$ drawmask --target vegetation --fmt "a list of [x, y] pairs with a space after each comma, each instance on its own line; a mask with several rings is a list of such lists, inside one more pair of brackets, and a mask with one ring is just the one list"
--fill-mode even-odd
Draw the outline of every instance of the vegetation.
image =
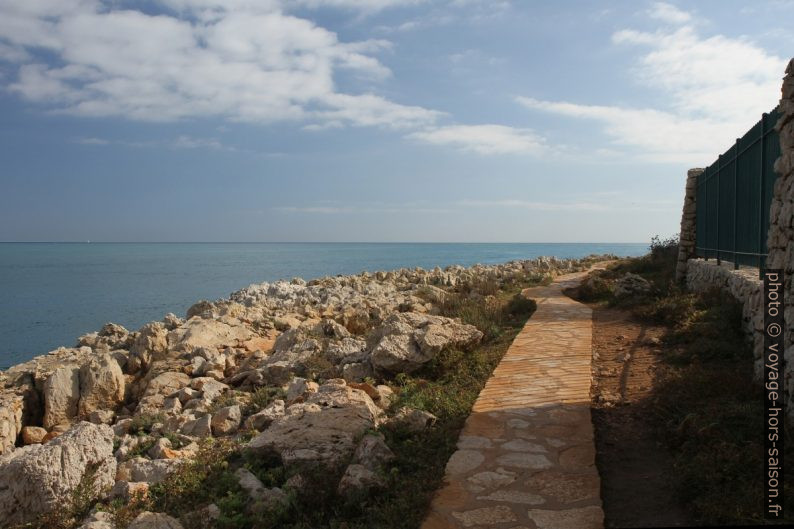
[[281, 387], [273, 387], [266, 386], [255, 389], [251, 394], [245, 413], [248, 415], [255, 413], [265, 408], [275, 400], [282, 399], [286, 396], [286, 392]]
[[[753, 380], [753, 361], [752, 348], [742, 330], [741, 307], [729, 294], [716, 290], [698, 294], [688, 292], [674, 282], [677, 241], [654, 238], [650, 253], [644, 257], [622, 260], [583, 286], [579, 293], [581, 298], [630, 311], [637, 319], [667, 326], [668, 331], [663, 341], [663, 363], [647, 406], [653, 426], [674, 456], [670, 475], [681, 500], [698, 522], [703, 524], [758, 523], [762, 522], [763, 414], [763, 391]], [[653, 285], [651, 295], [637, 299], [621, 300], [613, 296], [614, 281], [628, 272], [642, 276]], [[787, 495], [785, 511], [794, 513], [794, 495]], [[785, 456], [786, 461], [794, 461], [794, 449], [788, 443]], [[789, 470], [784, 487], [794, 488], [794, 477]], [[787, 436], [794, 434], [794, 430], [788, 425]]]
[[150, 433], [154, 425], [158, 423], [162, 423], [165, 419], [165, 414], [142, 414], [135, 417], [132, 420], [129, 427], [129, 435], [144, 435]]

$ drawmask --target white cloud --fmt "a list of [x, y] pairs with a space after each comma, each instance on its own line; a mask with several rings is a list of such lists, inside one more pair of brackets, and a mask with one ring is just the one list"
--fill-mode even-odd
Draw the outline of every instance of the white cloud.
[[1, 42], [0, 43], [0, 61], [17, 63], [29, 60], [30, 56], [22, 47], [16, 46], [10, 46]]
[[646, 199], [632, 195], [627, 197], [624, 191], [610, 191], [592, 192], [568, 201], [548, 201], [517, 199], [513, 198], [485, 200], [477, 199], [467, 199], [456, 202], [456, 206], [470, 208], [525, 209], [533, 211], [589, 211], [593, 212], [620, 211], [667, 211], [671, 208], [679, 205], [678, 201], [670, 201]]
[[517, 102], [526, 108], [544, 111], [570, 117], [590, 119], [602, 122], [605, 127], [605, 132], [614, 139], [616, 145], [638, 148], [641, 152], [643, 159], [658, 161], [682, 160], [693, 163], [706, 160], [717, 154], [718, 149], [735, 137], [735, 131], [727, 130], [723, 121], [706, 119], [690, 119], [668, 112], [651, 109], [637, 109], [612, 106], [584, 105], [566, 102], [552, 102], [523, 97], [518, 97]]
[[689, 25], [671, 32], [643, 33], [632, 31], [621, 31], [613, 34], [613, 43], [646, 46], [651, 48], [640, 60], [636, 70], [638, 81], [649, 87], [662, 89], [671, 97], [673, 105], [679, 112], [714, 116], [721, 115], [729, 120], [740, 120], [757, 119], [761, 109], [767, 110], [773, 107], [779, 98], [780, 85], [786, 63], [784, 59], [769, 53], [749, 40], [742, 38], [733, 39], [720, 35], [703, 38]]
[[558, 202], [536, 201], [513, 199], [502, 199], [500, 200], [463, 200], [458, 202], [458, 205], [463, 207], [494, 208], [515, 208], [528, 209], [534, 211], [606, 211], [613, 208], [604, 203], [583, 201], [577, 202]]
[[[638, 46], [645, 49], [632, 73], [636, 82], [645, 87], [650, 98], [663, 103], [645, 108], [634, 108], [606, 105], [587, 105], [561, 101], [543, 101], [526, 97], [517, 97], [517, 102], [528, 108], [578, 118], [600, 121], [615, 144], [639, 149], [645, 159], [698, 164], [708, 163], [759, 120], [762, 113], [773, 109], [779, 97], [780, 84], [786, 61], [768, 52], [746, 38], [731, 38], [721, 35], [703, 37], [689, 24], [670, 30], [661, 30], [652, 33], [629, 30], [618, 31], [612, 37], [613, 44]], [[683, 15], [674, 16], [668, 4], [656, 4], [656, 10], [666, 14], [668, 22], [675, 18], [683, 22]]]
[[404, 6], [410, 6], [420, 4], [428, 0], [289, 0], [290, 4], [300, 5], [312, 8], [323, 8], [328, 7], [352, 9], [366, 11], [378, 11], [389, 8]]
[[173, 141], [172, 146], [179, 149], [203, 149], [226, 150], [232, 150], [232, 148], [225, 146], [219, 141], [213, 138], [197, 138], [185, 135], [181, 135]]
[[692, 18], [689, 12], [683, 11], [671, 4], [664, 2], [655, 2], [647, 14], [652, 18], [665, 22], [675, 24], [683, 24], [689, 22]]
[[93, 137], [81, 137], [74, 140], [76, 144], [77, 143], [85, 145], [107, 145], [111, 143], [109, 140], [101, 138]]
[[163, 146], [174, 149], [205, 149], [229, 151], [238, 151], [235, 147], [229, 146], [224, 144], [215, 138], [199, 138], [187, 135], [181, 135], [171, 140], [152, 140], [144, 141], [112, 140], [96, 137], [80, 137], [73, 140], [76, 143], [87, 145], [103, 146], [108, 145], [117, 145], [136, 148], [149, 148]]
[[575, 211], [588, 212], [630, 211], [638, 210], [645, 211], [669, 211], [671, 207], [678, 207], [678, 201], [673, 202], [639, 198], [634, 195], [627, 196], [624, 191], [612, 190], [585, 194], [566, 201], [546, 200], [533, 200], [510, 198], [482, 199], [466, 199], [428, 203], [420, 201], [397, 203], [342, 203], [331, 201], [299, 206], [282, 206], [271, 208], [275, 212], [288, 213], [329, 215], [422, 213], [459, 213], [464, 210], [479, 209], [516, 209], [533, 211], [560, 212]]
[[[0, 0], [0, 56], [20, 63], [15, 77], [6, 87], [29, 101], [43, 104], [56, 111], [85, 116], [119, 116], [136, 120], [169, 121], [199, 117], [221, 117], [229, 120], [265, 123], [288, 120], [338, 121], [354, 125], [372, 125], [400, 128], [432, 125], [439, 113], [416, 106], [406, 106], [372, 94], [343, 93], [336, 88], [335, 77], [341, 70], [372, 80], [383, 80], [392, 74], [373, 54], [390, 46], [383, 40], [340, 42], [336, 34], [307, 20], [284, 13], [281, 2], [253, 0], [160, 0], [167, 10], [157, 16], [134, 10], [115, 9], [89, 0], [45, 0], [23, 3], [12, 0]], [[45, 48], [58, 57], [53, 63], [28, 61], [20, 52], [32, 53]], [[371, 1], [366, 4], [373, 6], [390, 3]]]
[[355, 214], [399, 214], [412, 213], [416, 214], [421, 213], [445, 213], [450, 211], [444, 208], [438, 207], [435, 203], [431, 206], [415, 203], [377, 203], [364, 205], [360, 204], [342, 205], [343, 204], [328, 205], [286, 206], [272, 208], [273, 211], [285, 213], [319, 214], [324, 215]]
[[409, 134], [407, 137], [436, 145], [444, 145], [456, 147], [464, 150], [486, 155], [503, 154], [531, 154], [536, 155], [544, 151], [546, 147], [543, 139], [530, 129], [521, 129], [500, 125], [487, 124], [489, 125], [453, 125], [434, 128]]

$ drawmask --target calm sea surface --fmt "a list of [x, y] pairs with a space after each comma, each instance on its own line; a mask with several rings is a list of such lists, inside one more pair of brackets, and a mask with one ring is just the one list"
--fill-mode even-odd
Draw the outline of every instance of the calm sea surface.
[[0, 243], [0, 370], [63, 345], [72, 346], [79, 335], [99, 329], [104, 323], [112, 321], [134, 330], [149, 321], [161, 319], [168, 311], [183, 316], [187, 308], [198, 300], [221, 298], [252, 283], [297, 277], [307, 278], [418, 266], [425, 268], [458, 264], [466, 266], [534, 258], [542, 255], [574, 258], [596, 253], [612, 253], [623, 256], [636, 256], [647, 252], [646, 243], [606, 244], [530, 243], [526, 244], [310, 243], [170, 243], [157, 244], [76, 243]]

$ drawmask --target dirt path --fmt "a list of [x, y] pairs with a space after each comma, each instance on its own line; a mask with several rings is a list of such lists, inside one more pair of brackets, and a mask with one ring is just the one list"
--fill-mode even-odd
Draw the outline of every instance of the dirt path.
[[638, 323], [626, 312], [593, 305], [593, 381], [592, 392], [597, 464], [602, 482], [601, 491], [606, 528], [650, 527], [673, 527], [690, 525], [691, 521], [677, 500], [665, 474], [671, 466], [670, 457], [662, 443], [657, 440], [647, 418], [652, 409], [648, 396], [653, 386], [656, 370], [663, 368], [659, 365], [660, 339], [666, 328]]

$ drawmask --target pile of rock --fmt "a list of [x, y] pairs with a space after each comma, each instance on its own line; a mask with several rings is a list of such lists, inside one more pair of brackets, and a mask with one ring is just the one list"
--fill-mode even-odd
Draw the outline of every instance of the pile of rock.
[[[417, 431], [432, 425], [434, 418], [425, 412], [405, 408], [389, 413], [392, 391], [388, 383], [396, 374], [416, 371], [446, 348], [474, 348], [484, 336], [476, 327], [437, 314], [448, 290], [486, 281], [502, 283], [527, 274], [554, 274], [576, 270], [582, 262], [543, 258], [489, 266], [410, 269], [317, 279], [309, 282], [298, 279], [253, 285], [216, 302], [202, 301], [190, 307], [184, 320], [169, 313], [162, 321], [148, 323], [133, 333], [114, 323], [79, 338], [76, 347], [62, 348], [0, 373], [0, 519], [24, 523], [63, 504], [78, 485], [90, 479], [96, 496], [129, 498], [164, 480], [197, 453], [202, 437], [239, 437], [244, 431], [257, 433], [247, 446], [252, 452], [276, 455], [285, 466], [346, 465], [338, 492], [348, 497], [381, 485], [380, 470], [393, 456], [380, 436], [368, 433], [385, 424]], [[241, 485], [261, 508], [283, 501], [285, 491], [260, 486], [254, 476], [239, 472]], [[155, 513], [144, 513], [132, 526], [179, 527], [178, 523]], [[264, 385], [284, 395], [261, 408], [252, 404], [253, 392]], [[84, 527], [102, 528], [109, 522], [96, 513]], [[313, 381], [321, 369], [325, 383]], [[288, 486], [299, 488], [297, 475]]]

